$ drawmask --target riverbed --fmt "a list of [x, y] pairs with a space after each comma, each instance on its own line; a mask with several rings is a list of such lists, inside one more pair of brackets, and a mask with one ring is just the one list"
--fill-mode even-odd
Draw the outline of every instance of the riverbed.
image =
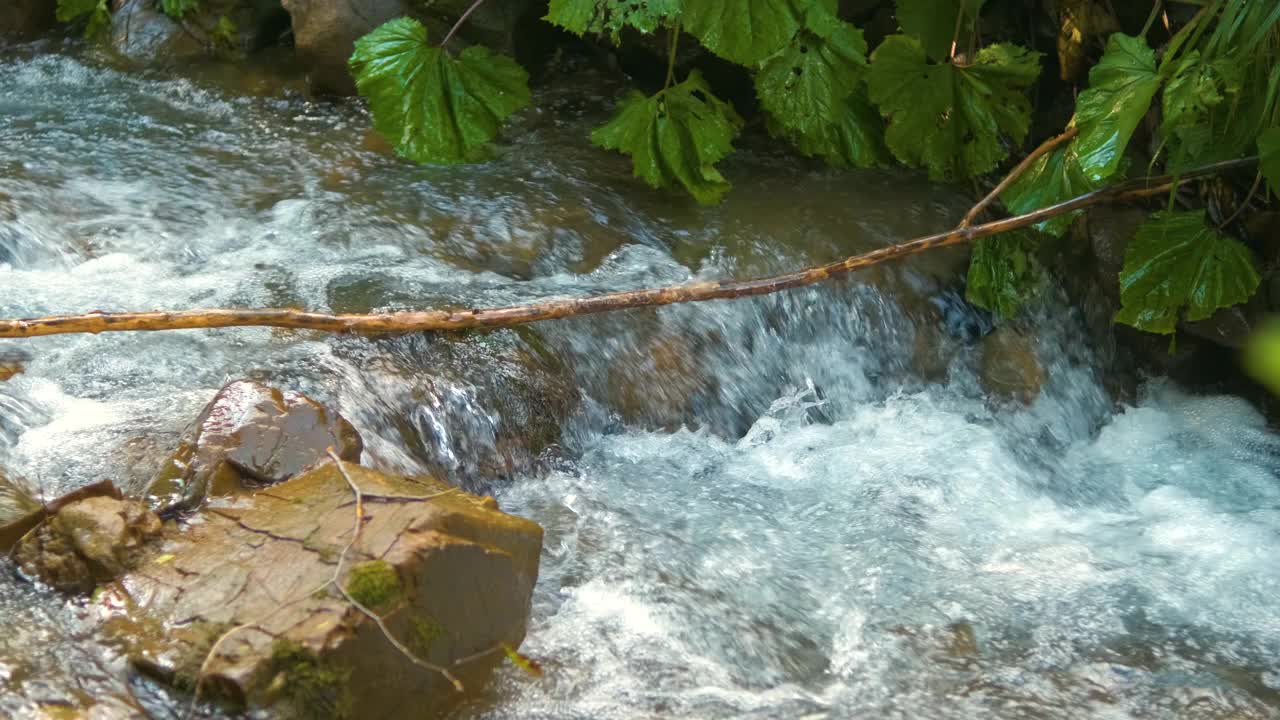
[[[1018, 327], [1045, 379], [1030, 405], [994, 397], [981, 381], [981, 346], [992, 320], [962, 302], [955, 282], [966, 256], [950, 252], [771, 297], [582, 318], [484, 335], [361, 339], [260, 328], [0, 341], [31, 356], [24, 373], [0, 385], [0, 464], [51, 497], [105, 477], [138, 492], [209, 397], [228, 379], [248, 377], [309, 393], [343, 411], [366, 439], [365, 464], [405, 473], [433, 473], [496, 496], [505, 510], [540, 522], [547, 536], [525, 651], [546, 667], [541, 681], [508, 669], [459, 712], [465, 718], [1265, 718], [1280, 711], [1280, 442], [1244, 399], [1194, 394], [1158, 377], [1145, 380], [1134, 403], [1115, 403], [1077, 315], [1053, 287]], [[900, 172], [826, 170], [766, 147], [747, 147], [723, 164], [736, 189], [716, 208], [647, 189], [631, 177], [627, 160], [590, 147], [588, 131], [606, 117], [618, 81], [591, 76], [542, 90], [505, 135], [494, 161], [469, 167], [417, 167], [389, 154], [358, 105], [308, 102], [286, 82], [257, 85], [231, 73], [126, 72], [81, 51], [27, 46], [0, 58], [0, 317], [93, 311], [280, 306], [339, 312], [486, 306], [800, 268], [949, 227], [968, 207], [967, 193]], [[122, 658], [95, 639], [90, 611], [4, 574], [0, 581], [0, 713], [24, 717], [44, 708], [135, 696], [157, 716], [181, 715], [185, 703], [129, 676]]]

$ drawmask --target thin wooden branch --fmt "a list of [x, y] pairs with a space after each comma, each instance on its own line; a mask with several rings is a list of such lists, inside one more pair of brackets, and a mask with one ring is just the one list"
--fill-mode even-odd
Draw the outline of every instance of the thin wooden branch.
[[575, 298], [549, 300], [531, 304], [488, 309], [410, 311], [380, 314], [329, 314], [283, 309], [219, 309], [110, 313], [103, 312], [16, 320], [0, 320], [0, 338], [25, 338], [63, 334], [262, 326], [344, 333], [379, 334], [502, 328], [541, 321], [635, 308], [758, 296], [819, 283], [850, 272], [946, 246], [957, 245], [1028, 226], [1096, 204], [1148, 197], [1166, 191], [1179, 182], [1257, 164], [1256, 156], [1211, 164], [1173, 176], [1147, 177], [1090, 192], [1058, 204], [1023, 214], [926, 236], [834, 262], [784, 274], [745, 280], [708, 281]]
[[970, 209], [961, 221], [958, 227], [962, 228], [969, 227], [982, 211], [990, 205], [1011, 185], [1020, 177], [1042, 156], [1078, 135], [1077, 127], [1071, 127], [1061, 134], [1047, 140], [1030, 153], [1007, 174], [995, 188]]
[[[331, 446], [326, 451], [341, 476], [345, 480], [355, 497], [355, 523], [351, 540], [343, 549], [332, 577], [327, 585], [332, 585], [348, 603], [375, 623], [386, 640], [409, 661], [418, 666], [441, 675], [459, 692], [464, 692], [465, 688], [460, 679], [447, 668], [422, 659], [405, 645], [390, 631], [381, 615], [377, 614], [354, 598], [340, 581], [345, 560], [350, 550], [358, 543], [366, 517], [364, 510], [364, 493], [347, 472], [341, 459]], [[433, 497], [441, 495], [446, 493], [436, 493]]]
[[451, 40], [459, 29], [466, 21], [469, 17], [485, 0], [475, 0], [459, 18], [449, 30], [439, 45], [443, 48]]

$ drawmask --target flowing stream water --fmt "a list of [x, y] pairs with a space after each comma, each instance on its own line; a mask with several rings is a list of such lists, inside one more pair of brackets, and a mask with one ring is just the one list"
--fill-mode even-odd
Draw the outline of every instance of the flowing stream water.
[[[228, 378], [251, 377], [309, 393], [343, 410], [366, 438], [366, 464], [408, 472], [435, 472], [496, 495], [505, 509], [543, 524], [547, 540], [525, 650], [545, 662], [543, 681], [506, 669], [460, 712], [466, 718], [1263, 718], [1280, 714], [1280, 443], [1243, 399], [1194, 395], [1157, 378], [1145, 384], [1135, 405], [1114, 406], [1076, 316], [1053, 291], [1023, 329], [1046, 380], [1032, 405], [995, 401], [979, 381], [986, 319], [959, 300], [954, 284], [965, 255], [949, 252], [775, 297], [591, 317], [484, 335], [366, 339], [257, 329], [54, 337], [0, 345], [31, 354], [25, 372], [0, 386], [0, 465], [52, 496], [104, 477], [137, 492], [205, 402]], [[292, 92], [262, 92], [252, 69], [208, 70], [200, 77], [122, 73], [95, 59], [46, 47], [19, 49], [0, 59], [0, 317], [103, 310], [284, 305], [331, 311], [493, 305], [707, 278], [748, 276], [832, 259], [952, 225], [967, 205], [964, 195], [897, 172], [835, 173], [750, 148], [725, 163], [736, 188], [722, 205], [704, 209], [631, 180], [627, 160], [590, 148], [586, 132], [606, 114], [616, 84], [587, 76], [540, 92], [492, 163], [462, 168], [418, 168], [385, 153], [357, 107], [308, 103]], [[130, 692], [123, 659], [94, 641], [89, 610], [3, 573], [0, 579], [0, 714], [22, 717]], [[179, 699], [144, 698], [158, 717], [181, 715]]]

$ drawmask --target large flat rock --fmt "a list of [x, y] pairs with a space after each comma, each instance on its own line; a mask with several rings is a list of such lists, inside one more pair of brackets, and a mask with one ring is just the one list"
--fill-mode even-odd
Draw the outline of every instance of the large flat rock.
[[[112, 615], [107, 628], [127, 646], [136, 666], [188, 690], [200, 675], [202, 696], [253, 706], [269, 706], [280, 717], [403, 717], [406, 706], [422, 717], [453, 704], [461, 696], [443, 675], [412, 662], [386, 638], [378, 625], [329, 584], [356, 529], [356, 498], [337, 466], [330, 462], [250, 496], [216, 501], [182, 526], [170, 522], [148, 558], [97, 597], [96, 603]], [[365, 492], [363, 529], [343, 560], [340, 577], [344, 587], [383, 618], [386, 629], [424, 662], [450, 667], [468, 691], [479, 688], [502, 656], [501, 644], [518, 645], [524, 637], [543, 533], [536, 523], [499, 512], [496, 501], [464, 493], [435, 480], [398, 478], [344, 463], [349, 478]]]

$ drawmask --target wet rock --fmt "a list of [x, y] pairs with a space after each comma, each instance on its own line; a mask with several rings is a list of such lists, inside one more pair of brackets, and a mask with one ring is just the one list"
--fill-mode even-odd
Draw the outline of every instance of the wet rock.
[[30, 361], [31, 357], [28, 353], [21, 351], [0, 349], [0, 382], [4, 382], [21, 373], [25, 370], [25, 364]]
[[272, 717], [403, 717], [407, 707], [427, 717], [462, 698], [441, 674], [415, 665], [389, 642], [376, 623], [351, 604], [331, 583], [341, 562], [341, 587], [371, 611], [380, 614], [387, 631], [422, 660], [440, 666], [454, 666], [453, 671], [468, 691], [479, 690], [502, 655], [501, 643], [517, 646], [524, 638], [543, 535], [537, 524], [499, 512], [495, 500], [466, 494], [432, 478], [408, 479], [346, 464], [347, 477], [363, 492], [364, 523], [353, 543], [356, 507], [350, 486], [337, 466], [330, 462], [229, 507], [204, 508], [197, 522], [165, 526], [162, 545], [97, 600], [112, 616], [104, 630], [122, 643], [136, 668], [190, 691], [203, 665], [202, 697], [268, 710]]
[[580, 396], [573, 372], [554, 349], [530, 328], [492, 332], [405, 336], [339, 344], [334, 350], [363, 371], [349, 378], [365, 401], [347, 410], [368, 434], [368, 455], [379, 465], [412, 474], [429, 471], [475, 492], [534, 468], [542, 454], [560, 441], [563, 423], [579, 406]]
[[113, 579], [132, 567], [147, 542], [159, 534], [161, 526], [159, 518], [144, 504], [138, 501], [103, 495], [82, 499], [66, 504], [17, 544], [14, 557], [22, 572], [64, 592], [89, 592], [101, 583]]
[[11, 37], [19, 39], [26, 39], [34, 37], [53, 28], [55, 24], [56, 0], [5, 0], [0, 6], [0, 37]]
[[1190, 334], [1218, 345], [1234, 349], [1242, 349], [1251, 335], [1257, 321], [1261, 319], [1261, 312], [1254, 312], [1251, 303], [1247, 305], [1222, 308], [1206, 319], [1198, 321], [1184, 321], [1180, 327]]
[[1029, 404], [1037, 398], [1046, 376], [1037, 356], [1032, 338], [1004, 324], [983, 339], [980, 378], [983, 389], [997, 398]]
[[345, 418], [301, 393], [279, 390], [256, 382], [241, 380], [226, 385], [200, 414], [191, 433], [150, 484], [148, 494], [165, 506], [192, 510], [209, 497], [241, 493], [249, 486], [277, 483], [292, 477], [325, 458], [330, 446], [343, 460], [358, 461], [363, 447], [361, 437]]
[[356, 40], [385, 22], [410, 13], [409, 4], [403, 0], [282, 0], [282, 5], [291, 15], [295, 47], [298, 57], [308, 68], [309, 83], [313, 92], [324, 95], [350, 95], [355, 93], [355, 85], [348, 68], [348, 61], [353, 51]]
[[675, 334], [660, 334], [646, 340], [637, 348], [618, 357], [609, 367], [607, 391], [610, 407], [620, 415], [624, 422], [673, 429], [685, 423], [692, 408], [691, 404], [700, 392], [709, 387], [712, 380], [707, 373], [705, 363], [699, 362], [691, 338]]
[[149, 64], [161, 62], [180, 62], [203, 57], [208, 54], [208, 43], [203, 39], [161, 11], [158, 4], [149, 0], [116, 0], [111, 25], [111, 43], [115, 50], [129, 61], [140, 64]]
[[[277, 43], [281, 32], [288, 27], [288, 16], [274, 0], [204, 0], [178, 20], [166, 15], [155, 0], [113, 0], [114, 10], [111, 27], [111, 44], [120, 55], [136, 64], [174, 64], [255, 50]], [[222, 37], [219, 25], [224, 17], [234, 29], [229, 37]]]
[[26, 482], [20, 479], [9, 477], [4, 470], [0, 468], [0, 552], [7, 551], [40, 519], [28, 522], [27, 518], [41, 513], [42, 505]]

